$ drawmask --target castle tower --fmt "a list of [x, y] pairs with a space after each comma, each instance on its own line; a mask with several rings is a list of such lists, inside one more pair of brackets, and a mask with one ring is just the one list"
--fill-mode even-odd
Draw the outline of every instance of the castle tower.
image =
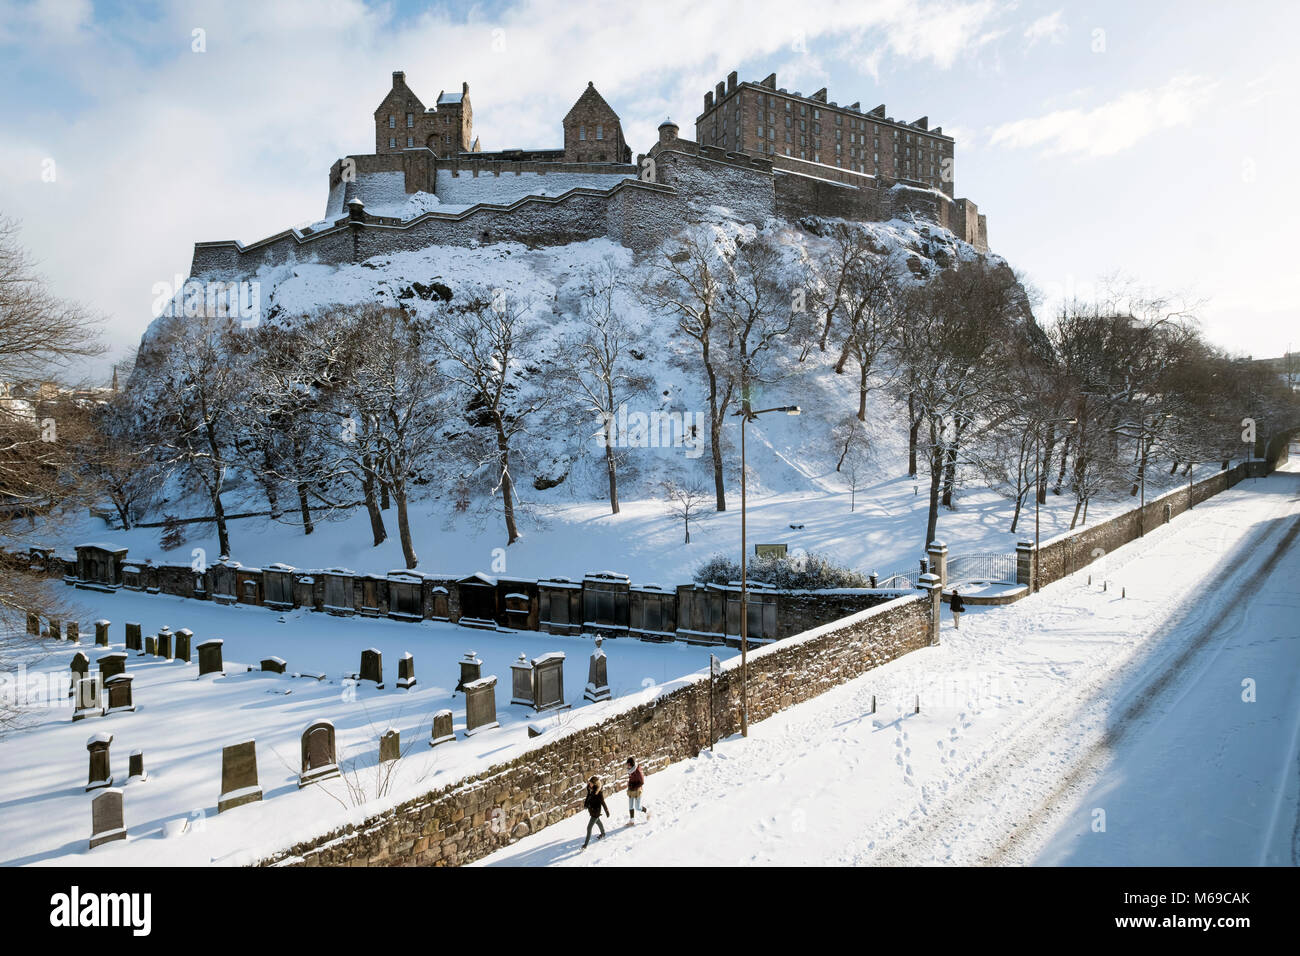
[[392, 87], [374, 112], [376, 136], [375, 150], [378, 155], [412, 148], [429, 148], [442, 157], [466, 151], [477, 151], [478, 145], [473, 136], [472, 108], [470, 103], [468, 83], [463, 83], [460, 93], [440, 92], [434, 107], [426, 108], [418, 96], [406, 85], [404, 72], [397, 71], [392, 74]]
[[631, 163], [631, 152], [623, 137], [619, 118], [590, 81], [588, 86], [565, 117], [563, 122], [564, 136], [564, 161], [569, 162], [608, 163]]

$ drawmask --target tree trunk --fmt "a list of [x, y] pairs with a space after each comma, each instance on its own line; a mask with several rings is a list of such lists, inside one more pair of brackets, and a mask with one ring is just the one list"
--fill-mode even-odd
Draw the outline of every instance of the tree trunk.
[[1016, 532], [1022, 509], [1022, 505], [1024, 500], [1024, 494], [1022, 493], [1017, 497], [1013, 514], [1013, 518], [1008, 532], [1012, 534]]
[[1137, 496], [1144, 478], [1145, 471], [1148, 465], [1149, 443], [1143, 442], [1141, 451], [1141, 455], [1138, 468], [1137, 477], [1132, 486], [1130, 493], [1130, 497]]
[[1070, 531], [1074, 529], [1078, 521], [1081, 508], [1084, 500], [1080, 498], [1076, 498], [1076, 503], [1070, 527]]
[[224, 509], [221, 499], [220, 484], [215, 484], [211, 496], [214, 517], [218, 533], [220, 555], [228, 557], [230, 553], [230, 544]]
[[944, 469], [944, 479], [942, 499], [943, 506], [951, 510], [953, 506], [953, 495], [955, 484], [955, 477], [957, 462], [958, 448], [964, 424], [958, 424], [955, 429], [954, 438], [947, 451], [947, 458]]
[[513, 494], [513, 481], [510, 471], [509, 459], [510, 455], [508, 440], [500, 419], [496, 423], [497, 429], [498, 457], [500, 468], [500, 484], [503, 496], [503, 512], [508, 535], [507, 545], [513, 544], [520, 536], [518, 532], [515, 517]]
[[1044, 448], [1044, 453], [1037, 472], [1035, 494], [1040, 505], [1046, 503], [1047, 487], [1051, 469], [1052, 456], [1056, 442], [1055, 428], [1049, 428]]
[[297, 492], [300, 511], [302, 518], [304, 533], [306, 536], [312, 534], [314, 530], [314, 526], [311, 514], [307, 491], [307, 484], [299, 482], [297, 486]]
[[389, 510], [390, 506], [390, 487], [388, 481], [379, 480], [380, 496], [380, 506], [381, 510]]
[[395, 481], [392, 487], [392, 494], [397, 506], [397, 513], [399, 536], [406, 566], [408, 570], [416, 567], [418, 559], [414, 550], [408, 517], [407, 497], [404, 481]]
[[616, 465], [616, 461], [613, 449], [613, 418], [612, 413], [605, 425], [605, 452], [608, 480], [610, 505], [612, 514], [618, 514], [620, 509], [618, 497]]
[[1060, 466], [1055, 485], [1053, 490], [1053, 494], [1060, 495], [1065, 475], [1072, 438], [1071, 436], [1067, 436], [1062, 449]]
[[364, 498], [372, 529], [373, 546], [378, 546], [386, 540], [387, 534], [382, 515], [377, 499], [375, 487], [376, 483], [370, 458], [366, 457], [362, 462], [363, 478], [362, 485]]
[[909, 392], [908, 399], [908, 412], [910, 425], [909, 436], [909, 476], [913, 477], [917, 476], [917, 445], [920, 423], [920, 419], [915, 412], [915, 395]]
[[858, 420], [865, 423], [868, 391], [868, 384], [869, 368], [864, 364], [860, 369], [859, 391]]
[[709, 388], [709, 400], [711, 431], [711, 450], [715, 487], [715, 507], [718, 512], [726, 512], [726, 506], [721, 442], [722, 438], [722, 424], [717, 393], [717, 379], [706, 350], [705, 355], [705, 365]]
[[930, 428], [931, 443], [929, 453], [930, 477], [929, 506], [926, 535], [923, 545], [928, 546], [929, 542], [935, 540], [941, 485], [944, 468], [944, 451], [938, 442], [938, 435], [932, 421]]

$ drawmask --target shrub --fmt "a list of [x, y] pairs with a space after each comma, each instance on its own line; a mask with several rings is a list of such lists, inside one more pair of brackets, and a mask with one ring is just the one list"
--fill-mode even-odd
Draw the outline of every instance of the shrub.
[[[747, 561], [746, 573], [750, 582], [762, 582], [781, 589], [798, 590], [810, 590], [840, 588], [870, 588], [869, 576], [841, 566], [826, 556], [815, 552], [802, 552], [783, 556], [769, 555], [755, 556]], [[694, 579], [699, 582], [725, 584], [740, 579], [739, 560], [718, 552], [700, 564], [695, 570]]]

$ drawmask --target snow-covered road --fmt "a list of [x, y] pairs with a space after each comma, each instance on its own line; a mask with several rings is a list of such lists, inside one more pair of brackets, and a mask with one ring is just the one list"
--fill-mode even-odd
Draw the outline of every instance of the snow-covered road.
[[1008, 608], [973, 609], [959, 632], [945, 620], [941, 646], [916, 652], [751, 728], [751, 737], [720, 742], [715, 751], [651, 774], [644, 797], [654, 816], [628, 830], [622, 793], [610, 797], [612, 835], [579, 854], [586, 816], [570, 818], [487, 858], [487, 865], [920, 864], [1296, 864], [1297, 812], [1300, 807], [1300, 469], [1292, 469], [1221, 494], [1099, 563]]

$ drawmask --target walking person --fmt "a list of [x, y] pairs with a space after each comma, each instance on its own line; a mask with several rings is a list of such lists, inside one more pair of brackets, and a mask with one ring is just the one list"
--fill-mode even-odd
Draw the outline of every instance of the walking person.
[[628, 757], [626, 763], [629, 775], [627, 793], [629, 804], [629, 819], [627, 826], [634, 826], [635, 813], [639, 810], [648, 817], [649, 811], [641, 806], [642, 792], [645, 780], [644, 774], [638, 763], [634, 757]]
[[959, 620], [961, 615], [965, 610], [965, 605], [958, 591], [954, 588], [950, 597], [950, 606], [955, 628], [959, 629]]
[[599, 777], [594, 775], [588, 780], [584, 804], [590, 815], [583, 846], [583, 850], [587, 847], [591, 837], [592, 827], [597, 826], [600, 831], [598, 839], [602, 839], [605, 835], [605, 828], [600, 818], [602, 810], [607, 818], [610, 814], [606, 802]]

